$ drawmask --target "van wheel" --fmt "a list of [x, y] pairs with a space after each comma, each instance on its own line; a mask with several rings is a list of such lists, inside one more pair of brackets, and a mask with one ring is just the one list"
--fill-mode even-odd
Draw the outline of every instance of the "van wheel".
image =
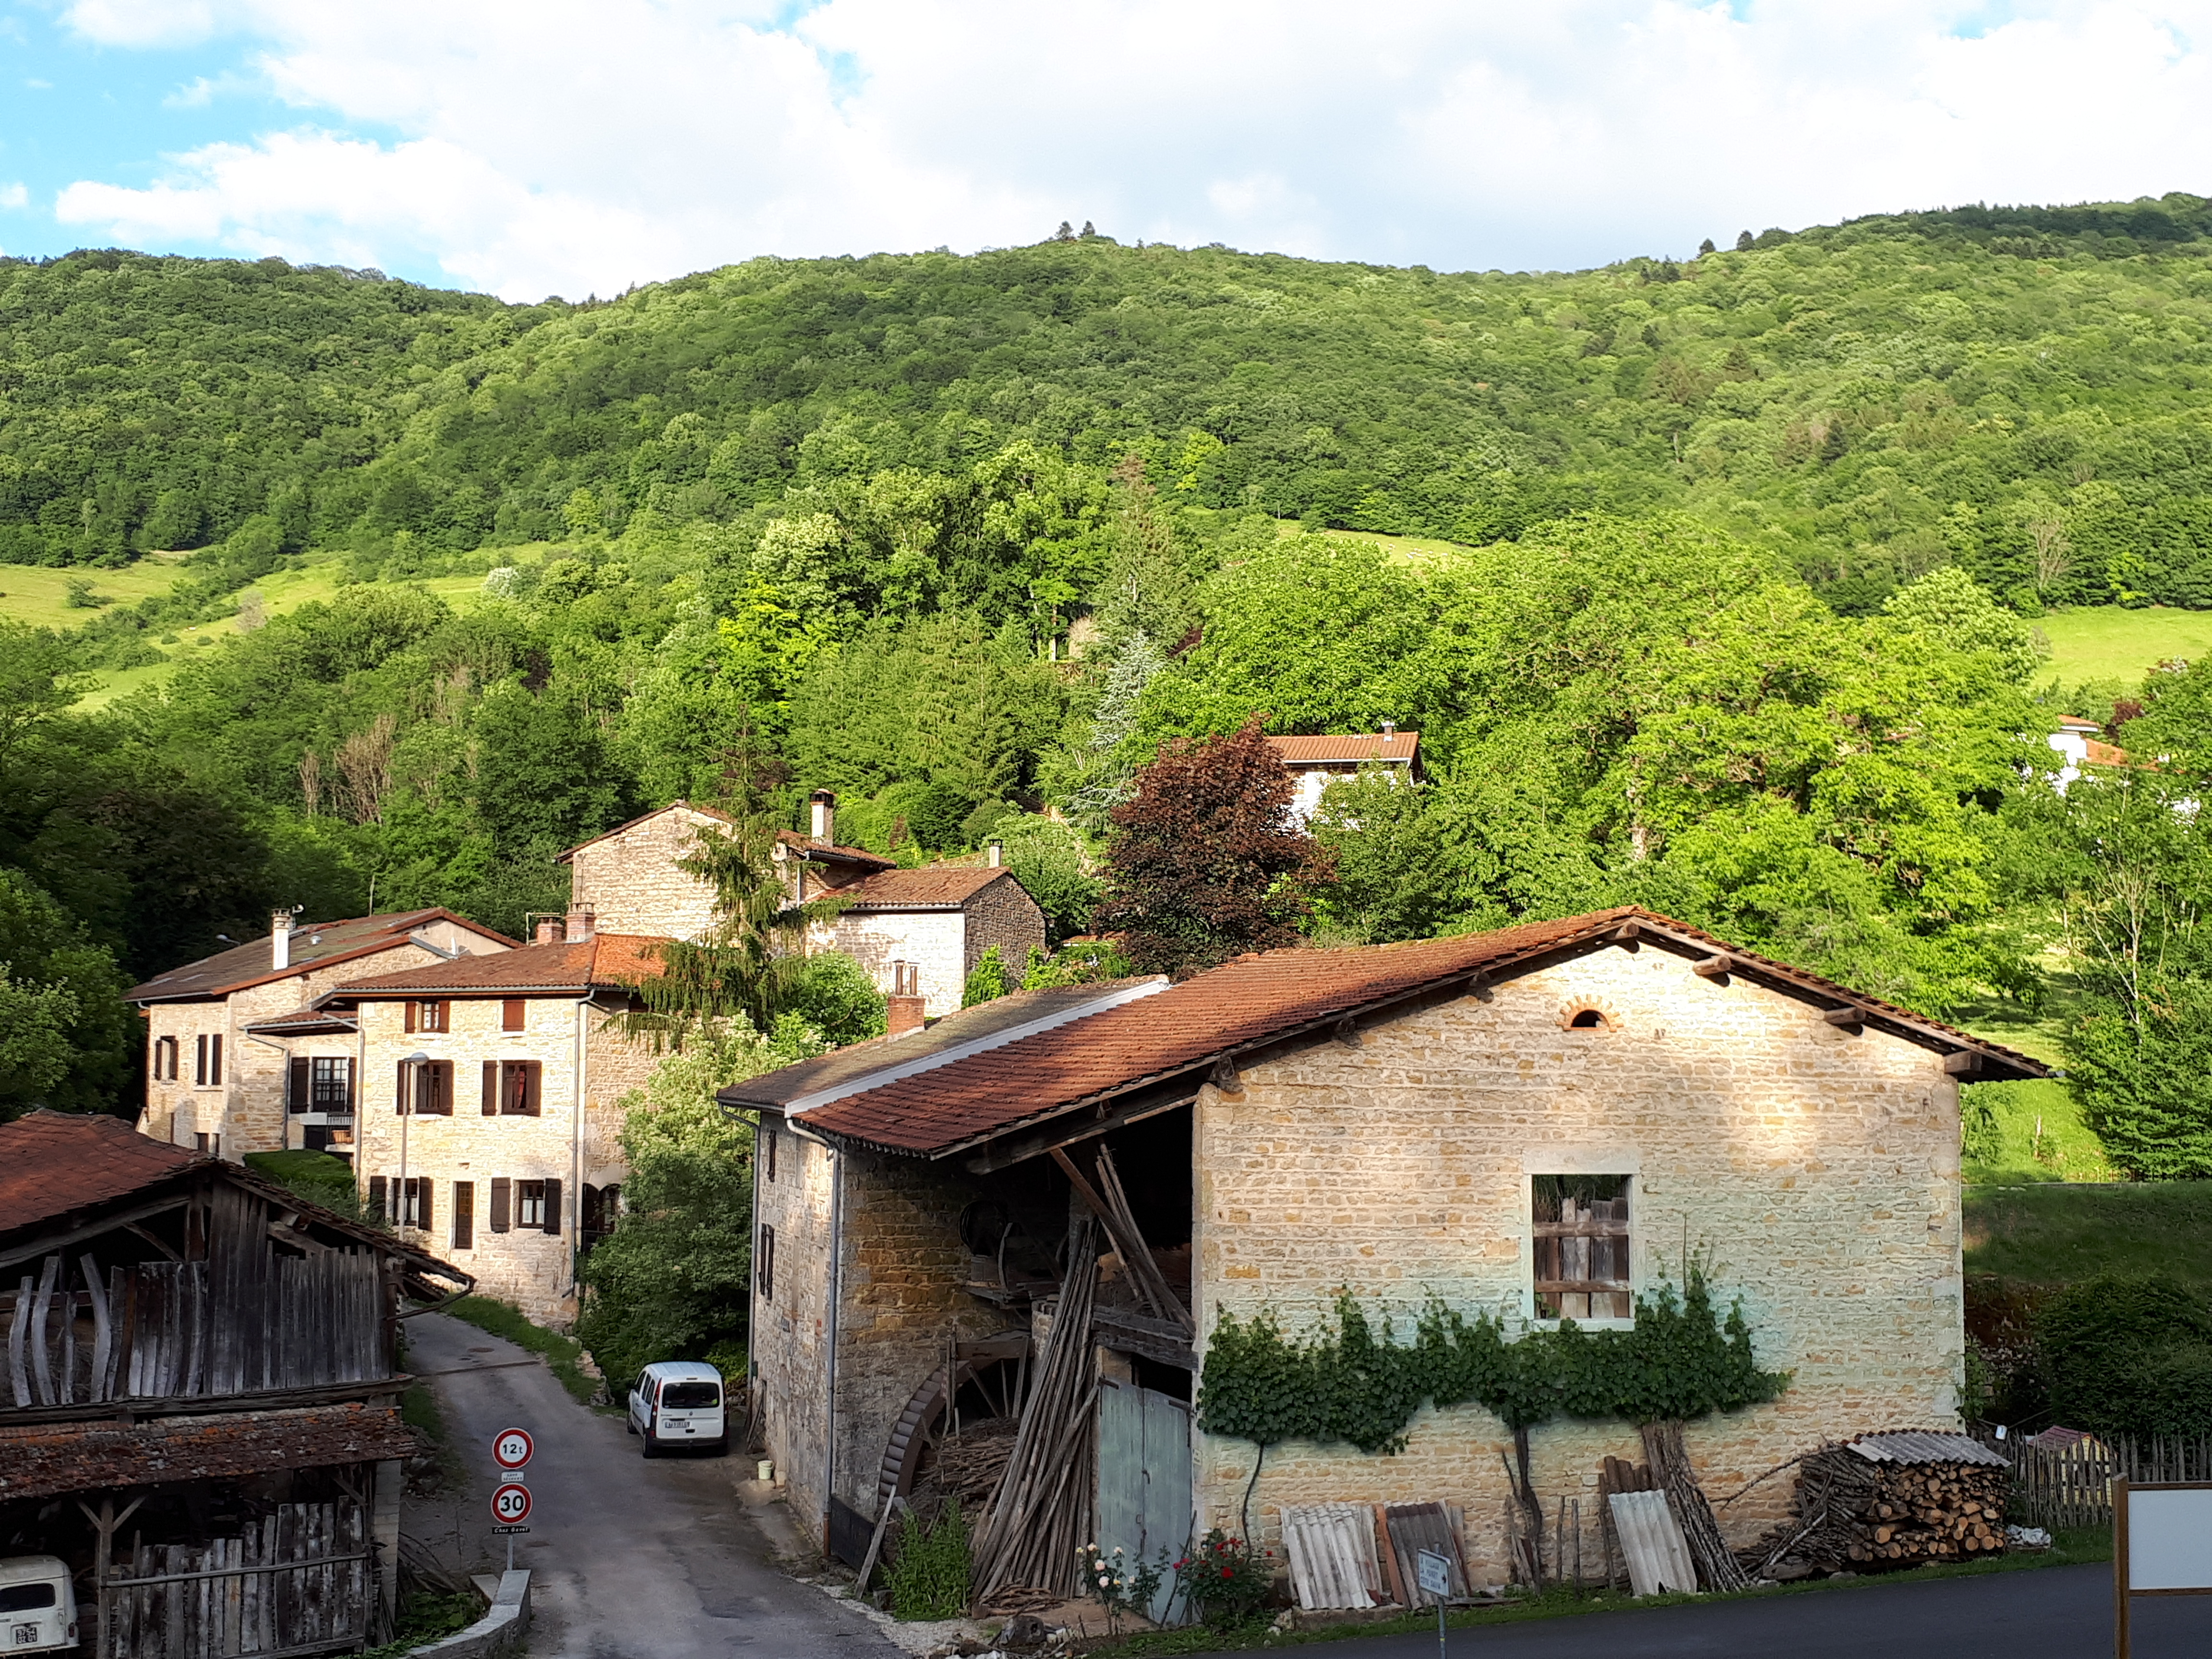
[[641, 1434], [641, 1455], [647, 1459], [656, 1459], [662, 1455], [662, 1449], [656, 1435], [650, 1431], [643, 1431]]
[[701, 1449], [709, 1456], [717, 1457], [726, 1456], [729, 1450], [729, 1439], [726, 1437], [711, 1442], [704, 1443]]
[[635, 1437], [638, 1432], [635, 1419], [625, 1413], [625, 1429], [628, 1433]]

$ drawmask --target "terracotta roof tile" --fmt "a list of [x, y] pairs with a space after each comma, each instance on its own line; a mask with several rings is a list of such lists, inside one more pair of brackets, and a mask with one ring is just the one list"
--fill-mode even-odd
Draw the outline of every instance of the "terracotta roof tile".
[[1419, 732], [1398, 732], [1386, 737], [1380, 733], [1268, 736], [1266, 740], [1285, 763], [1334, 762], [1411, 761], [1416, 757], [1419, 738]]
[[139, 1002], [218, 997], [246, 987], [293, 975], [404, 944], [413, 930], [439, 921], [450, 921], [505, 945], [515, 941], [445, 909], [436, 908], [298, 926], [293, 930], [288, 968], [274, 969], [271, 939], [267, 936], [165, 972], [127, 992], [126, 1000]]
[[323, 1032], [349, 1031], [356, 1029], [351, 1020], [338, 1013], [311, 1007], [305, 1007], [246, 1022], [245, 1028], [247, 1031], [295, 1035]]
[[39, 1110], [0, 1127], [0, 1234], [11, 1231], [128, 1195], [163, 1181], [195, 1160], [195, 1152], [143, 1136], [117, 1117]]
[[1656, 939], [1671, 933], [1679, 946], [1726, 954], [1758, 975], [1863, 1009], [1927, 1040], [1975, 1050], [2018, 1077], [2045, 1075], [2041, 1063], [1813, 975], [1737, 949], [1694, 928], [1632, 906], [1479, 934], [1349, 950], [1287, 950], [1242, 957], [1158, 994], [908, 1079], [846, 1097], [804, 1115], [808, 1127], [869, 1146], [937, 1157], [1065, 1111], [1440, 984], [1480, 969], [1603, 939], [1632, 920]]
[[602, 933], [580, 941], [521, 945], [513, 951], [467, 957], [346, 982], [318, 999], [317, 1008], [366, 997], [373, 1000], [415, 994], [451, 996], [477, 993], [490, 994], [539, 994], [580, 996], [593, 988], [630, 988], [659, 971], [657, 947], [666, 941], [665, 936]]
[[407, 1457], [421, 1449], [420, 1442], [391, 1405], [348, 1403], [283, 1411], [166, 1418], [130, 1425], [107, 1421], [0, 1428], [0, 1502], [114, 1486], [141, 1486]]
[[864, 910], [960, 906], [1000, 879], [1015, 880], [1006, 868], [934, 865], [920, 868], [884, 870], [849, 885], [835, 890], [836, 896], [853, 898], [853, 908]]

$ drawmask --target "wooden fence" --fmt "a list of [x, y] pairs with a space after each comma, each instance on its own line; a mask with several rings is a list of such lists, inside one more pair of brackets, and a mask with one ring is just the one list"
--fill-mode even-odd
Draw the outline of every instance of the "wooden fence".
[[194, 1545], [137, 1545], [127, 1564], [110, 1563], [95, 1584], [100, 1603], [96, 1659], [274, 1659], [359, 1649], [367, 1644], [377, 1597], [364, 1510], [357, 1501], [282, 1505], [238, 1535]]
[[2046, 1528], [2110, 1525], [2112, 1520], [2112, 1480], [2123, 1474], [2132, 1483], [2212, 1480], [2212, 1437], [2134, 1439], [2118, 1436], [2108, 1442], [2087, 1438], [2065, 1447], [2034, 1447], [2021, 1440], [1995, 1443], [2013, 1460], [2013, 1519]]

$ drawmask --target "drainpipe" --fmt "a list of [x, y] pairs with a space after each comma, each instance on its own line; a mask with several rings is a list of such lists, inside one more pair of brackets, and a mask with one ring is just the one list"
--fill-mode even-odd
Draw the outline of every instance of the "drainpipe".
[[576, 1004], [574, 1043], [574, 1103], [572, 1131], [572, 1166], [570, 1181], [568, 1243], [571, 1266], [569, 1293], [577, 1297], [580, 1313], [580, 1221], [582, 1212], [582, 1189], [581, 1175], [586, 1104], [586, 1069], [585, 1020], [593, 998], [589, 990]]

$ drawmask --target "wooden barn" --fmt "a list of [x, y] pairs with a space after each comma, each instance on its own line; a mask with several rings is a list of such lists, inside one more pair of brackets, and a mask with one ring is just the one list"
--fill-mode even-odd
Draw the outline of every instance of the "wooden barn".
[[402, 1462], [417, 1446], [399, 1416], [398, 1337], [407, 1304], [430, 1306], [468, 1290], [469, 1276], [374, 1228], [319, 1208], [248, 1169], [142, 1137], [117, 1119], [39, 1112], [0, 1127], [0, 1324], [7, 1333], [0, 1401], [0, 1555], [59, 1555], [74, 1573], [85, 1646], [99, 1659], [304, 1656], [360, 1649], [383, 1638], [395, 1611]]

